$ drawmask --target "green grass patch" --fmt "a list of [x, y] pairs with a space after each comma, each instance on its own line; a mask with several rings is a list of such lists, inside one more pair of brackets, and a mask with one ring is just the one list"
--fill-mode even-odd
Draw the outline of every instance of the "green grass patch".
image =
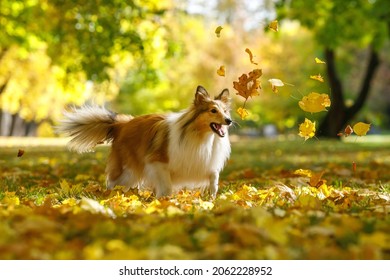
[[[195, 191], [184, 191], [167, 199], [156, 200], [152, 193], [132, 191], [123, 194], [121, 187], [109, 192], [105, 188], [105, 164], [109, 147], [100, 147], [95, 153], [83, 154], [70, 153], [64, 146], [29, 146], [16, 143], [9, 147], [0, 147], [0, 259], [390, 259], [390, 144], [387, 140], [366, 142], [360, 140], [344, 142], [338, 141], [314, 140], [305, 142], [281, 138], [275, 139], [258, 139], [234, 138], [231, 158], [221, 175], [220, 189], [216, 200], [212, 201]], [[23, 156], [17, 157], [19, 148], [24, 150]]]

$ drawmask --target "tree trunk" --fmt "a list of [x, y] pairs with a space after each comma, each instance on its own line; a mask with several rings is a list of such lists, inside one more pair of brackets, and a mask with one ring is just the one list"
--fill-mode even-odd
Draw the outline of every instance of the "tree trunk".
[[337, 134], [343, 130], [362, 108], [367, 100], [373, 79], [380, 62], [378, 53], [371, 47], [369, 56], [369, 60], [363, 82], [357, 98], [354, 103], [354, 105], [348, 108], [346, 107], [344, 97], [344, 91], [336, 69], [335, 61], [334, 50], [330, 49], [325, 49], [325, 54], [327, 70], [331, 91], [331, 105], [327, 114], [319, 127], [318, 134], [319, 137], [338, 138]]

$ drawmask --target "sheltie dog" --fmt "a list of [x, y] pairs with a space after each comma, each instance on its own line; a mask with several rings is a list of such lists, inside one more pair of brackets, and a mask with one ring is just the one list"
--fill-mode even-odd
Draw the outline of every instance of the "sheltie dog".
[[72, 138], [68, 144], [69, 149], [80, 153], [92, 151], [96, 145], [105, 141], [113, 142], [106, 169], [107, 176], [106, 183], [108, 189], [112, 189], [116, 186], [124, 186], [124, 192], [131, 188], [148, 189], [153, 190], [157, 198], [168, 196], [177, 191], [184, 188], [204, 188], [214, 199], [218, 190], [219, 175], [230, 155], [231, 150], [228, 134], [228, 129], [231, 124], [229, 90], [225, 89], [213, 99], [202, 86], [197, 86], [193, 104], [188, 109], [177, 113], [143, 115], [136, 117], [114, 113], [102, 107], [92, 106], [83, 106], [64, 113], [64, 118], [57, 128], [58, 132], [66, 134]]

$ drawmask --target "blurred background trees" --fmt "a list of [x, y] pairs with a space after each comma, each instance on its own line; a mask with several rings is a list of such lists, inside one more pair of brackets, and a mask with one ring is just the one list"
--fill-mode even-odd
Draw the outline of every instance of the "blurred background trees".
[[[88, 103], [99, 103], [117, 111], [134, 114], [180, 110], [190, 103], [197, 85], [202, 84], [213, 94], [227, 87], [234, 98], [233, 111], [242, 104], [231, 85], [242, 73], [247, 73], [257, 67], [263, 69], [261, 96], [251, 99], [247, 104], [251, 114], [245, 121], [240, 121], [241, 128], [250, 127], [258, 129], [268, 124], [275, 125], [280, 132], [297, 131], [297, 125], [308, 115], [297, 107], [298, 100], [312, 91], [331, 94], [333, 103], [329, 111], [318, 114], [318, 121], [322, 121], [319, 131], [320, 135], [335, 136], [346, 123], [365, 119], [378, 129], [385, 130], [389, 128], [390, 100], [389, 8], [385, 0], [282, 1], [218, 0], [145, 0], [141, 1], [103, 0], [1, 0], [0, 6], [0, 135], [52, 135], [51, 128], [66, 106]], [[280, 88], [276, 95], [266, 81], [271, 78], [277, 78], [294, 85]], [[270, 32], [267, 26], [274, 18], [279, 20], [280, 32]], [[308, 77], [320, 73], [326, 78], [322, 85]], [[250, 64], [245, 48], [251, 49], [258, 66]], [[219, 77], [215, 71], [223, 64], [226, 68], [226, 77]], [[328, 62], [325, 67], [314, 64], [315, 56]], [[215, 37], [214, 29], [219, 25], [223, 26], [220, 38]]]

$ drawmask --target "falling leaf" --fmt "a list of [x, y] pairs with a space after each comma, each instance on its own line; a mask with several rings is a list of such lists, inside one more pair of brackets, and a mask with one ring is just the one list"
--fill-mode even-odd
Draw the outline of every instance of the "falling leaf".
[[221, 67], [217, 70], [217, 74], [220, 76], [225, 76], [225, 69], [226, 71], [225, 66], [219, 66]]
[[253, 57], [254, 57], [250, 49], [246, 48], [245, 51], [246, 52], [248, 53], [250, 61], [252, 64], [258, 65], [258, 63], [254, 62]]
[[22, 157], [24, 155], [25, 151], [21, 149], [19, 149], [17, 155], [17, 157]]
[[353, 128], [349, 125], [348, 124], [344, 131], [344, 134], [346, 137], [352, 134], [353, 132]]
[[247, 74], [243, 74], [239, 77], [238, 81], [234, 81], [233, 84], [233, 88], [237, 90], [237, 95], [239, 95], [247, 99], [251, 97], [259, 95], [258, 91], [261, 87], [260, 81], [258, 80], [261, 76], [262, 74], [262, 70], [260, 69], [254, 69], [254, 70], [248, 73], [248, 76]]
[[273, 20], [275, 21], [270, 22], [269, 27], [268, 25], [269, 29], [271, 29], [273, 31], [277, 32], [278, 30], [278, 20]]
[[362, 122], [357, 122], [353, 127], [353, 129], [356, 135], [361, 136], [365, 136], [370, 129], [371, 124], [367, 124]]
[[219, 26], [215, 29], [215, 33], [218, 38], [220, 37], [220, 34], [223, 28], [222, 26]]
[[352, 127], [349, 125], [347, 125], [343, 132], [338, 133], [337, 136], [343, 136], [347, 137], [353, 133], [354, 132]]
[[355, 162], [352, 162], [352, 168], [353, 172], [356, 172], [356, 168], [357, 166]]
[[315, 60], [316, 63], [319, 64], [326, 64], [326, 62], [321, 60], [320, 59], [316, 57]]
[[285, 85], [284, 84], [280, 79], [269, 79], [268, 81], [271, 83], [272, 91], [275, 93], [279, 92], [278, 91], [277, 87], [281, 87]]
[[316, 128], [315, 127], [315, 122], [310, 121], [309, 119], [305, 118], [305, 120], [299, 127], [299, 136], [304, 137], [305, 139], [305, 141], [310, 138], [314, 137], [315, 135]]
[[245, 108], [239, 107], [236, 112], [237, 112], [238, 116], [239, 115], [242, 120], [246, 118], [249, 114], [249, 113]]
[[317, 75], [311, 75], [310, 78], [321, 82], [325, 82], [324, 81], [323, 77], [319, 74]]
[[326, 94], [320, 94], [315, 92], [311, 92], [308, 96], [304, 96], [300, 102], [298, 103], [301, 109], [307, 112], [314, 113], [320, 112], [322, 111], [326, 111], [326, 107], [330, 107], [331, 103], [329, 96]]

